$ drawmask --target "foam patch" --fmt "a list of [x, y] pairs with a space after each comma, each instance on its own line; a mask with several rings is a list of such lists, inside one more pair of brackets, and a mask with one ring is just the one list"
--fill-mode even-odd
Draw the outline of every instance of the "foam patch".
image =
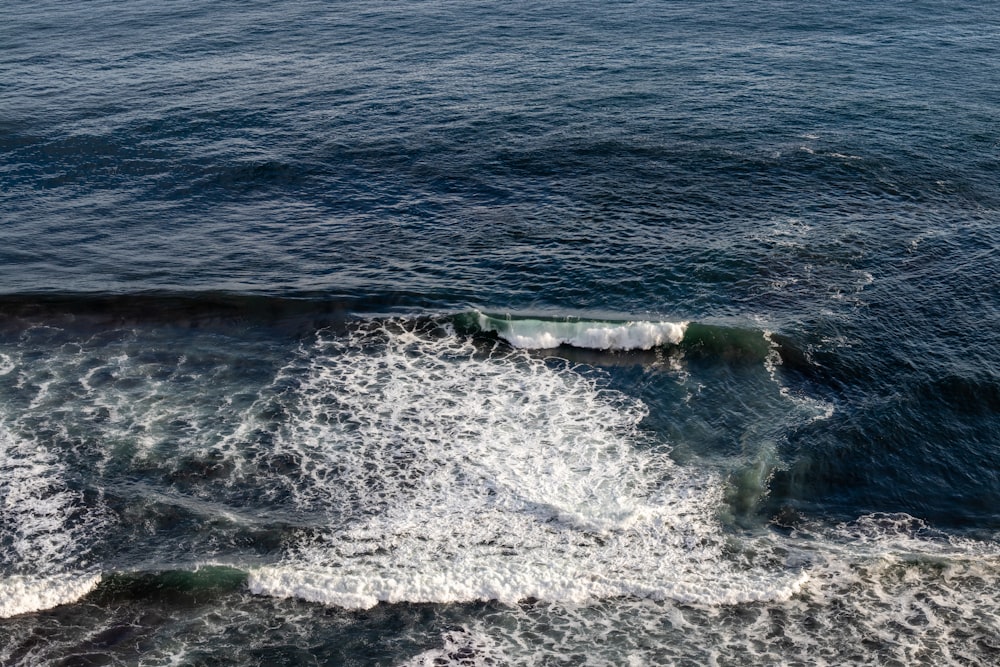
[[366, 608], [381, 602], [447, 602], [497, 600], [512, 603], [528, 598], [578, 603], [607, 597], [630, 596], [712, 604], [788, 598], [801, 588], [805, 575], [779, 567], [746, 571], [725, 555], [730, 546], [716, 517], [722, 502], [722, 481], [712, 473], [677, 468], [662, 443], [650, 442], [638, 428], [646, 409], [640, 402], [604, 388], [566, 363], [539, 360], [502, 346], [484, 352], [445, 328], [421, 330], [402, 321], [365, 324], [345, 339], [322, 334], [284, 373], [287, 409], [294, 416], [276, 440], [276, 453], [298, 463], [287, 486], [303, 509], [328, 513], [331, 528], [302, 538], [280, 563], [251, 571], [248, 583], [253, 593], [294, 597], [351, 608]]

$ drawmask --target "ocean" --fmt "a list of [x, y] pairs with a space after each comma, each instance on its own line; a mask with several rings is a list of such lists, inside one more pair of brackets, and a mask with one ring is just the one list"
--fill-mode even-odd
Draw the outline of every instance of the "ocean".
[[998, 665], [1000, 652], [1000, 6], [963, 0], [492, 2], [439, 0], [226, 2], [9, 0], [0, 7], [0, 665]]

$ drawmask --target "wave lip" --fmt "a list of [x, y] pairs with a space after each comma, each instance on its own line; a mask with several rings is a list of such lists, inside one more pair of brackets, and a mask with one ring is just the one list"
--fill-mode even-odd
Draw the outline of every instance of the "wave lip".
[[603, 350], [647, 350], [666, 345], [679, 345], [683, 339], [688, 322], [569, 320], [551, 320], [503, 317], [499, 317], [476, 311], [479, 328], [485, 332], [494, 332], [515, 348], [530, 349], [550, 349], [565, 345], [581, 348]]

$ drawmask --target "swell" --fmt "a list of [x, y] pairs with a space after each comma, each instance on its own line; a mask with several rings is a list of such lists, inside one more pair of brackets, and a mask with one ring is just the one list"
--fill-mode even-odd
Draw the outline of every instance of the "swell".
[[72, 328], [101, 328], [149, 324], [196, 328], [203, 327], [230, 328], [247, 325], [257, 325], [308, 330], [343, 324], [356, 312], [391, 312], [404, 306], [417, 307], [434, 302], [433, 298], [407, 292], [357, 295], [295, 294], [282, 296], [205, 291], [201, 292], [73, 293], [20, 294], [0, 295], [0, 328], [11, 329], [50, 324]]
[[760, 328], [618, 316], [502, 314], [464, 308], [456, 295], [407, 291], [345, 294], [315, 293], [245, 294], [216, 291], [192, 292], [157, 292], [127, 293], [53, 293], [0, 295], [0, 332], [15, 332], [34, 326], [54, 326], [76, 330], [93, 330], [144, 325], [231, 330], [248, 327], [262, 327], [289, 334], [308, 334], [324, 327], [342, 331], [355, 319], [404, 315], [433, 324], [449, 324], [460, 333], [476, 338], [501, 339], [511, 346], [534, 350], [558, 349], [560, 354], [585, 357], [596, 362], [612, 360], [608, 354], [642, 363], [650, 351], [682, 351], [687, 357], [759, 364], [774, 352], [796, 367], [809, 362], [791, 337], [774, 335]]

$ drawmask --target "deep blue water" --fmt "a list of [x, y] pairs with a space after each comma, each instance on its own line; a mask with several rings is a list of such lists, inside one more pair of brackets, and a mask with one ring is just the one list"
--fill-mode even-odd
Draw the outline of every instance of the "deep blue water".
[[9, 2], [0, 7], [0, 663], [7, 665], [431, 664], [997, 664], [1000, 648], [1000, 312], [1000, 8], [976, 2], [772, 2], [279, 2]]

